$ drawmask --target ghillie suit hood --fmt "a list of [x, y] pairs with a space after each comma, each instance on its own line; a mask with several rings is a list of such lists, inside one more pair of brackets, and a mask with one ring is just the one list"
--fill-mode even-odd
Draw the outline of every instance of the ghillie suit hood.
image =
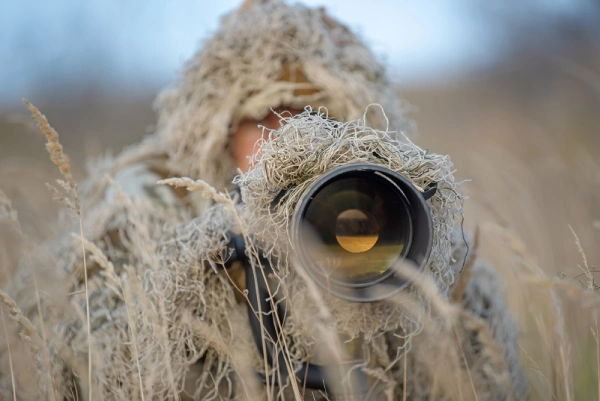
[[313, 9], [298, 5], [290, 6], [279, 0], [267, 2], [247, 2], [244, 7], [224, 17], [217, 32], [187, 64], [178, 83], [161, 94], [157, 101], [159, 116], [156, 135], [168, 151], [168, 167], [174, 175], [203, 179], [220, 190], [230, 184], [236, 170], [228, 147], [229, 135], [243, 119], [261, 120], [272, 108], [284, 106], [302, 110], [307, 104], [315, 107], [326, 106], [331, 115], [351, 119], [360, 118], [369, 104], [378, 103], [385, 109], [389, 121], [385, 121], [378, 109], [370, 109], [368, 113], [369, 125], [384, 130], [388, 123], [391, 130], [410, 132], [410, 125], [402, 115], [396, 96], [384, 69], [373, 54], [348, 28], [329, 17], [323, 9]]
[[[307, 106], [327, 108], [330, 115], [349, 120], [361, 118], [365, 112], [370, 126], [411, 137], [415, 130], [412, 121], [405, 117], [407, 107], [401, 104], [384, 68], [363, 42], [346, 27], [329, 16], [322, 8], [314, 9], [299, 5], [289, 5], [282, 1], [247, 0], [241, 8], [223, 17], [219, 29], [185, 65], [178, 81], [158, 95], [155, 103], [158, 119], [154, 133], [146, 137], [143, 142], [127, 149], [115, 158], [108, 156], [90, 165], [88, 170], [91, 177], [84, 186], [85, 197], [92, 205], [102, 201], [107, 190], [106, 175], [128, 181], [126, 191], [140, 194], [151, 179], [180, 176], [204, 180], [218, 190], [232, 190], [232, 180], [237, 174], [229, 143], [231, 134], [242, 120], [260, 120], [273, 108], [281, 106], [302, 110]], [[201, 214], [208, 203], [191, 193], [184, 201], [197, 214]], [[386, 111], [386, 117], [378, 107], [366, 107], [371, 104], [378, 104]], [[147, 171], [153, 172], [152, 178], [148, 178]], [[144, 181], [143, 186], [134, 182]], [[173, 198], [166, 201], [172, 205]]]

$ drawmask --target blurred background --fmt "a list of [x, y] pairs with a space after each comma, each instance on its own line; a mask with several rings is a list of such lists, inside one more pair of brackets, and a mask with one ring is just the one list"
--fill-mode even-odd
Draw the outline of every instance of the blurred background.
[[[414, 106], [412, 115], [421, 133], [416, 143], [432, 152], [450, 154], [455, 163], [459, 180], [471, 179], [462, 187], [470, 198], [466, 205], [466, 224], [470, 227], [505, 227], [515, 232], [550, 276], [564, 270], [569, 277], [577, 277], [580, 258], [570, 226], [577, 233], [592, 265], [600, 255], [600, 172], [598, 160], [600, 136], [600, 3], [594, 0], [534, 0], [494, 2], [459, 0], [442, 2], [330, 0], [308, 0], [309, 5], [324, 5], [332, 15], [358, 31], [388, 68], [402, 98]], [[17, 2], [0, 2], [0, 187], [10, 196], [30, 237], [42, 238], [51, 232], [53, 224], [39, 224], [56, 218], [56, 208], [43, 184], [56, 176], [44, 149], [44, 142], [20, 100], [26, 97], [48, 116], [71, 158], [77, 179], [85, 177], [85, 161], [106, 151], [116, 152], [151, 131], [155, 118], [151, 103], [159, 90], [176, 79], [183, 64], [216, 28], [221, 15], [238, 7], [242, 0], [213, 2], [184, 0], [167, 2], [90, 0], [85, 2], [24, 0]]]

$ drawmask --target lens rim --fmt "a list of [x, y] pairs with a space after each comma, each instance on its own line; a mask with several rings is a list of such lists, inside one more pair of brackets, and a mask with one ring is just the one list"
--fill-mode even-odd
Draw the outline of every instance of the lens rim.
[[[337, 167], [324, 174], [308, 187], [301, 200], [296, 206], [292, 222], [293, 245], [299, 262], [312, 279], [320, 286], [340, 298], [357, 302], [372, 302], [386, 298], [404, 289], [410, 282], [401, 278], [392, 268], [374, 277], [356, 281], [346, 281], [330, 277], [324, 280], [325, 276], [319, 273], [305, 251], [305, 245], [301, 235], [302, 225], [306, 211], [318, 192], [333, 181], [357, 174], [372, 174], [385, 179], [397, 189], [409, 217], [409, 237], [406, 246], [398, 256], [398, 259], [411, 260], [422, 270], [430, 256], [433, 239], [433, 226], [430, 210], [422, 194], [411, 181], [397, 172], [381, 165], [366, 163], [362, 163]], [[416, 229], [419, 237], [416, 243], [418, 250], [413, 248]]]

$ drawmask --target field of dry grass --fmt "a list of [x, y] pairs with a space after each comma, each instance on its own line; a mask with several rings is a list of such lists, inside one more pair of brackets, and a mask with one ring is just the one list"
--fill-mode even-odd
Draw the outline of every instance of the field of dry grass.
[[[510, 273], [514, 268], [524, 269], [525, 265], [536, 266], [556, 283], [597, 288], [593, 280], [600, 255], [597, 245], [600, 238], [600, 137], [598, 129], [600, 125], [600, 63], [591, 56], [577, 63], [554, 59], [524, 59], [463, 83], [409, 94], [408, 99], [419, 107], [418, 117], [421, 145], [434, 151], [450, 154], [457, 168], [457, 177], [472, 180], [465, 184], [467, 225], [472, 228], [477, 225], [481, 228], [482, 252], [508, 279], [508, 299], [521, 324], [520, 342], [533, 385], [533, 399], [585, 400], [599, 398], [597, 305], [595, 301], [583, 300], [578, 292], [568, 287], [553, 295], [545, 284], [525, 282]], [[583, 274], [588, 267], [592, 274]]]
[[[479, 227], [481, 235], [480, 253], [492, 262], [506, 279], [510, 307], [519, 318], [522, 356], [532, 385], [532, 400], [586, 400], [600, 398], [600, 348], [594, 276], [600, 255], [600, 169], [599, 157], [600, 151], [600, 63], [588, 58], [578, 63], [555, 60], [523, 59], [453, 84], [401, 91], [401, 95], [420, 110], [412, 116], [420, 127], [417, 144], [434, 152], [450, 154], [456, 166], [458, 179], [471, 179], [463, 187], [467, 196], [465, 225], [470, 228]], [[66, 104], [56, 97], [35, 104], [50, 118], [72, 160], [72, 170], [76, 179], [83, 178], [85, 161], [109, 148], [117, 149], [140, 138], [152, 123], [151, 96], [105, 98], [90, 92], [78, 101]], [[55, 232], [58, 207], [43, 184], [59, 177], [44, 151], [44, 141], [23, 108], [0, 116], [0, 186], [12, 201], [29, 242], [38, 243]], [[4, 224], [0, 230], [0, 283], [9, 282], [25, 246]], [[15, 348], [12, 358], [22, 365], [22, 358]]]

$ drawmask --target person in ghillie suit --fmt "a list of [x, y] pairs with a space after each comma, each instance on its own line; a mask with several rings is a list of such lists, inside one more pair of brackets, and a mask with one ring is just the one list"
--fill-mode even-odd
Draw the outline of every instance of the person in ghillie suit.
[[[42, 293], [41, 315], [31, 293], [31, 269], [22, 268], [9, 291], [23, 311], [44, 334], [44, 347], [34, 348], [38, 386], [23, 387], [25, 378], [16, 378], [22, 398], [81, 399], [91, 393], [93, 399], [342, 399], [477, 400], [525, 400], [529, 387], [519, 361], [515, 323], [505, 303], [500, 282], [492, 267], [466, 250], [475, 248], [476, 237], [459, 229], [463, 202], [449, 157], [425, 152], [409, 140], [415, 128], [405, 115], [382, 65], [351, 31], [321, 10], [275, 1], [249, 1], [222, 19], [220, 29], [186, 65], [180, 80], [157, 97], [158, 121], [155, 132], [114, 158], [106, 157], [90, 168], [90, 177], [82, 184], [83, 238], [70, 233], [80, 231], [67, 226], [65, 234], [34, 254], [30, 263], [41, 266], [62, 284], [59, 297]], [[437, 191], [429, 201], [434, 234], [432, 254], [423, 272], [398, 294], [377, 302], [357, 303], [337, 298], [310, 282], [295, 261], [287, 230], [291, 214], [302, 191], [324, 173], [336, 167], [357, 162], [379, 164], [401, 173], [420, 189], [436, 182]], [[245, 235], [249, 262], [259, 269], [258, 260], [269, 261], [280, 302], [285, 302], [286, 317], [275, 342], [285, 356], [286, 368], [268, 363], [253, 340], [248, 314], [248, 294], [239, 264], [228, 265], [232, 232]], [[298, 371], [308, 363], [335, 366], [349, 354], [361, 361], [355, 367], [367, 383], [368, 393], [351, 394], [357, 385], [340, 378], [327, 391], [305, 388], [305, 380], [281, 372]], [[85, 249], [90, 310], [88, 327], [82, 245]], [[2, 396], [9, 399], [10, 378], [2, 368]], [[275, 199], [282, 189], [287, 191], [284, 199]]]

